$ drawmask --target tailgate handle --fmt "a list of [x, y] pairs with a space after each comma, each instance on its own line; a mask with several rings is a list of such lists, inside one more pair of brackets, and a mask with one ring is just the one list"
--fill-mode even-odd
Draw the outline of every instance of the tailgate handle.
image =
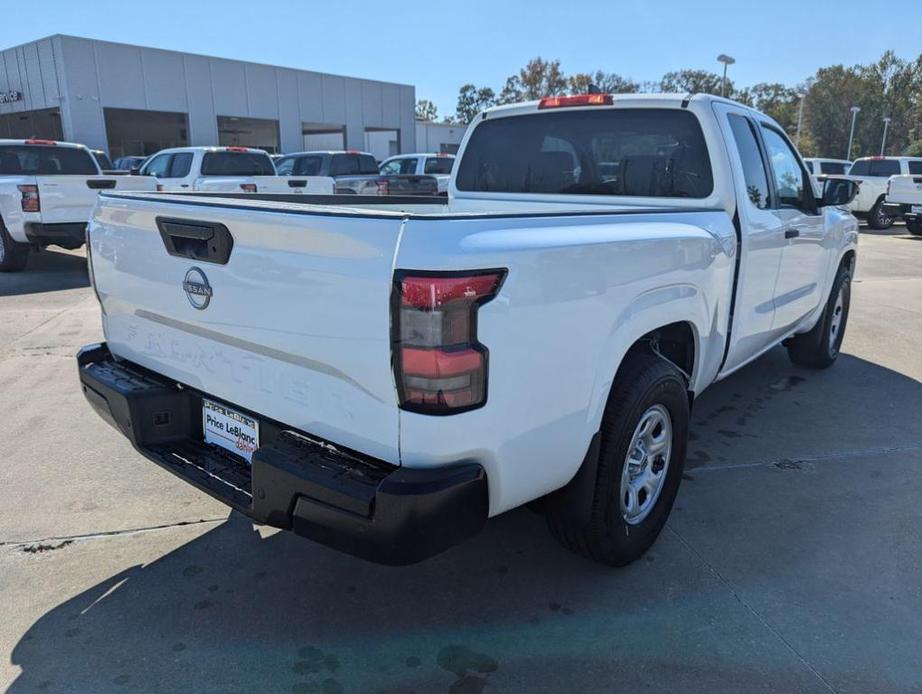
[[85, 182], [90, 189], [114, 189], [116, 186], [116, 180], [112, 179], [89, 179]]
[[228, 263], [233, 247], [233, 237], [225, 225], [213, 222], [157, 217], [156, 223], [167, 251], [171, 256], [224, 265]]
[[288, 186], [292, 188], [304, 188], [308, 185], [306, 180], [288, 180]]

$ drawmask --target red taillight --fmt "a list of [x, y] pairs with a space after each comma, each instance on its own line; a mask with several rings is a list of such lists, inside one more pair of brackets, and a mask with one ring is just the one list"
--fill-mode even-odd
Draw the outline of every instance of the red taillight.
[[248, 192], [253, 193], [257, 192], [257, 185], [253, 183], [243, 183], [239, 186], [244, 192]]
[[487, 348], [477, 340], [477, 309], [495, 297], [506, 274], [506, 269], [453, 273], [400, 271], [396, 274], [393, 305], [393, 344], [395, 368], [400, 408], [426, 414], [452, 414], [480, 407], [486, 402], [487, 384]]
[[163, 184], [158, 184], [160, 183], [156, 184], [156, 192], [162, 192], [164, 191], [164, 187]]
[[233, 152], [249, 152], [248, 148], [239, 146], [227, 146], [224, 151]]
[[40, 212], [40, 198], [38, 186], [30, 184], [16, 186], [21, 194], [21, 207], [23, 212]]
[[613, 105], [613, 97], [609, 94], [585, 94], [581, 95], [544, 97], [538, 104], [538, 109], [544, 109], [596, 105]]
[[54, 146], [58, 145], [57, 144], [56, 140], [32, 138], [25, 140], [25, 144], [32, 145]]

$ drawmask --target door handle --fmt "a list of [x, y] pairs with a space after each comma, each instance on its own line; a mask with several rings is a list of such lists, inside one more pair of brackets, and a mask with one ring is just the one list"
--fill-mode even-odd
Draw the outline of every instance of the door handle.
[[180, 187], [183, 188], [188, 188], [189, 186], [189, 184], [181, 184]]
[[796, 228], [787, 228], [784, 233], [786, 239], [791, 239], [796, 238], [800, 236], [800, 230]]

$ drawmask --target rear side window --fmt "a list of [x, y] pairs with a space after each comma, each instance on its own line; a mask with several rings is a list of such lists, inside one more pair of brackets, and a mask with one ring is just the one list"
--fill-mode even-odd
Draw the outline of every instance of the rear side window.
[[834, 162], [822, 162], [820, 165], [820, 173], [831, 175], [840, 175], [845, 174], [847, 167], [846, 163]]
[[365, 175], [373, 175], [378, 174], [378, 165], [374, 157], [370, 155], [358, 155], [359, 165], [359, 173]]
[[908, 164], [908, 170], [909, 174], [922, 174], [922, 161], [909, 161]]
[[217, 151], [215, 152], [207, 152], [204, 156], [201, 170], [202, 176], [256, 176], [265, 175], [272, 176], [276, 173], [272, 162], [268, 154], [253, 152], [239, 152]]
[[173, 155], [172, 161], [170, 165], [169, 173], [169, 177], [174, 178], [181, 178], [189, 175], [191, 168], [193, 156], [192, 152], [181, 152]]
[[330, 176], [357, 175], [359, 172], [359, 164], [357, 155], [341, 154], [334, 154], [332, 158], [330, 169]]
[[454, 157], [438, 157], [436, 158], [427, 158], [424, 167], [424, 173], [432, 175], [447, 174], [451, 173]]
[[768, 179], [756, 135], [749, 120], [739, 115], [729, 114], [728, 119], [741, 160], [747, 196], [754, 206], [760, 209], [767, 209], [770, 204]]
[[566, 110], [541, 112], [483, 121], [474, 129], [455, 177], [459, 190], [481, 192], [567, 194], [689, 198], [706, 198], [714, 189], [708, 152], [700, 126], [695, 116], [684, 109], [642, 109]]
[[94, 160], [88, 151], [78, 148], [35, 145], [13, 145], [0, 147], [0, 174], [15, 175], [96, 175], [98, 171]]
[[93, 155], [97, 163], [102, 170], [113, 170], [113, 165], [111, 161], [106, 153], [102, 151], [94, 151]]

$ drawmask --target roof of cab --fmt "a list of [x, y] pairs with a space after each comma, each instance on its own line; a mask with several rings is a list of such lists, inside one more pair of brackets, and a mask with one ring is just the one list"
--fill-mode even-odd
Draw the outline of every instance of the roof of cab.
[[[745, 109], [754, 113], [760, 113], [751, 107], [726, 98], [708, 94], [670, 93], [632, 93], [628, 94], [609, 94], [613, 101], [612, 105], [591, 105], [566, 107], [570, 109], [587, 109], [610, 108], [618, 106], [661, 106], [680, 108], [692, 102], [716, 102], [730, 104]], [[491, 107], [482, 112], [488, 116], [497, 115], [502, 116], [515, 115], [537, 111], [541, 100], [524, 102]]]
[[27, 139], [0, 139], [0, 146], [23, 145], [50, 146], [78, 148], [86, 149], [85, 145], [77, 143], [58, 141], [45, 138], [29, 138]]

